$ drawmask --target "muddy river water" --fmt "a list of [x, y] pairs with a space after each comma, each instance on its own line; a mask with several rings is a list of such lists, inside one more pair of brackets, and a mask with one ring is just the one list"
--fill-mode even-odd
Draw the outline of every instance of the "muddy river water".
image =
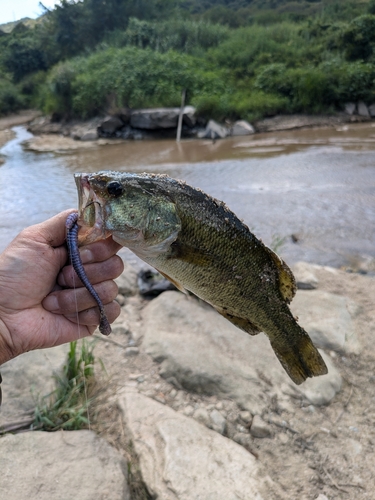
[[5, 145], [0, 152], [5, 158], [5, 163], [0, 166], [0, 252], [23, 227], [43, 220], [66, 208], [77, 207], [77, 198], [73, 172], [93, 172], [106, 169], [140, 172], [158, 172], [182, 179], [223, 201], [268, 245], [283, 238], [283, 244], [278, 251], [290, 263], [303, 260], [325, 265], [341, 266], [375, 258], [375, 123], [348, 125], [338, 128], [294, 130], [218, 141], [182, 141], [179, 145], [170, 140], [126, 142], [61, 153], [37, 153], [23, 149], [22, 142], [32, 137], [24, 127], [15, 127], [16, 138]]

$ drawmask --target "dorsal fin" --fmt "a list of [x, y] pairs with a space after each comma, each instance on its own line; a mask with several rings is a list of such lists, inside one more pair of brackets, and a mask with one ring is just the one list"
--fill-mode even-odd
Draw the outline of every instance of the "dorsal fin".
[[288, 305], [292, 300], [296, 292], [297, 288], [295, 279], [293, 274], [289, 267], [285, 263], [277, 254], [267, 247], [264, 247], [276, 265], [278, 269], [279, 279], [279, 288], [283, 298]]

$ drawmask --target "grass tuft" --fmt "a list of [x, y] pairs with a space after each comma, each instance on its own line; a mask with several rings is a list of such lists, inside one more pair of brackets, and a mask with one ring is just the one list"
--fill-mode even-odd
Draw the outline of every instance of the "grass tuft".
[[46, 431], [55, 431], [60, 429], [67, 430], [79, 430], [89, 427], [89, 410], [92, 400], [89, 396], [94, 383], [94, 356], [93, 352], [94, 344], [83, 340], [79, 349], [77, 345], [77, 341], [71, 342], [66, 365], [64, 365], [62, 376], [54, 376], [58, 386], [53, 392], [43, 398], [39, 401], [35, 410], [33, 427]]

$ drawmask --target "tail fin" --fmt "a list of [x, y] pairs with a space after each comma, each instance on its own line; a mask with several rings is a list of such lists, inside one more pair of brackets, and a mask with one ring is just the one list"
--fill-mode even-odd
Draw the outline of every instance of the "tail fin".
[[306, 332], [296, 323], [299, 330], [298, 334], [290, 335], [279, 335], [271, 339], [271, 345], [275, 353], [283, 367], [295, 384], [299, 385], [309, 377], [323, 375], [328, 373], [327, 367], [323, 359]]

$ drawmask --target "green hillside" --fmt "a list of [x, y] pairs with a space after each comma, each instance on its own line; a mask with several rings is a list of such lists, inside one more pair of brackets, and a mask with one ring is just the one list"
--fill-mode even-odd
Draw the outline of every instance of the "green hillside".
[[195, 105], [203, 116], [225, 119], [245, 118], [250, 120], [283, 112], [332, 113], [341, 109], [346, 101], [364, 100], [369, 103], [375, 102], [375, 1], [325, 0], [320, 1], [296, 0], [85, 0], [78, 2], [60, 0], [60, 4], [29, 27], [23, 21], [0, 36], [0, 114], [8, 113], [29, 105], [63, 117], [88, 117], [118, 107], [172, 106], [179, 105], [181, 89], [186, 87], [188, 103]]

